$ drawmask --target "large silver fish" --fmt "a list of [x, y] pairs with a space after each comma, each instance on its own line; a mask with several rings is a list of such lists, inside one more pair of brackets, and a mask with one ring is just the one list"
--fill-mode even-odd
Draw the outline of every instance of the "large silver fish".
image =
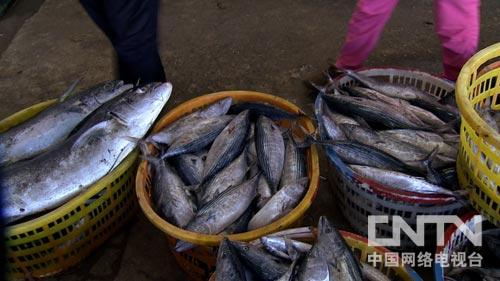
[[243, 111], [235, 117], [233, 119], [222, 131], [214, 141], [208, 152], [203, 175], [204, 181], [209, 179], [220, 171], [235, 159], [243, 150], [245, 146], [245, 141], [247, 138], [248, 130], [250, 126], [249, 115], [249, 111]]
[[123, 81], [108, 81], [96, 85], [88, 89], [68, 97], [65, 95], [56, 103], [29, 120], [5, 132], [0, 134], [0, 165], [4, 165], [10, 163], [29, 158], [48, 150], [56, 145], [61, 143], [69, 136], [72, 131], [82, 120], [99, 107], [106, 102], [119, 95], [133, 86], [129, 84], [124, 85]]
[[252, 218], [249, 223], [248, 228], [250, 230], [257, 229], [273, 222], [287, 214], [299, 203], [303, 196], [309, 179], [306, 177], [285, 186], [270, 198], [267, 202]]
[[5, 219], [9, 222], [31, 215], [57, 207], [85, 190], [92, 184], [104, 176], [119, 164], [136, 146], [136, 142], [131, 140], [142, 138], [149, 129], [170, 97], [172, 87], [170, 83], [154, 83], [123, 94], [119, 99], [112, 100], [113, 104], [109, 108], [109, 113], [105, 117], [86, 131], [74, 135], [60, 145], [32, 159], [7, 166], [2, 172], [2, 185], [5, 201], [3, 208]]
[[[186, 227], [186, 230], [199, 233], [208, 234], [218, 234], [238, 219], [248, 208], [256, 195], [256, 186], [259, 175], [257, 175], [237, 186], [231, 187], [220, 194], [214, 199], [200, 209], [198, 211], [196, 215]], [[179, 240], [174, 249], [179, 252], [183, 251], [192, 247], [190, 243]]]
[[256, 126], [256, 146], [259, 166], [267, 180], [274, 193], [276, 191], [282, 174], [284, 162], [285, 152], [284, 140], [280, 128], [271, 120], [264, 116], [260, 116], [257, 121]]
[[202, 151], [201, 153], [193, 154], [183, 154], [178, 156], [173, 159], [173, 163], [179, 175], [187, 185], [196, 185], [201, 183], [203, 170], [204, 166], [204, 162], [206, 158], [206, 151]]

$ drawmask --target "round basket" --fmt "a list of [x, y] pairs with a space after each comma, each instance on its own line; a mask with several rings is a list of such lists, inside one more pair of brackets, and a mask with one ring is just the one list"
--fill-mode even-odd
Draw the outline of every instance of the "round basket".
[[[467, 243], [466, 237], [461, 230], [459, 230], [457, 226], [453, 224], [448, 227], [445, 232], [444, 241], [444, 245], [436, 247], [436, 254], [444, 254], [447, 258], [447, 262], [449, 263], [451, 258], [451, 254], [463, 250], [466, 241]], [[481, 215], [479, 218], [475, 217], [479, 213], [471, 212], [473, 213], [468, 213], [461, 217], [461, 219], [468, 228], [475, 232], [477, 228], [478, 224], [482, 224], [485, 220]], [[444, 272], [444, 268], [441, 262], [434, 261], [434, 279], [437, 281], [445, 281]]]
[[[188, 231], [177, 227], [160, 217], [155, 211], [151, 201], [150, 184], [147, 161], [142, 161], [139, 166], [136, 179], [136, 191], [140, 206], [147, 218], [167, 236], [168, 242], [177, 260], [186, 273], [194, 280], [205, 280], [209, 278], [215, 264], [217, 246], [223, 237], [218, 235], [206, 235]], [[250, 101], [265, 102], [294, 113], [302, 113], [299, 108], [287, 100], [271, 95], [257, 92], [245, 91], [226, 91], [201, 96], [188, 101], [180, 105], [165, 115], [155, 126], [153, 132], [157, 132], [179, 118], [202, 107], [227, 97], [231, 97], [236, 101]], [[307, 151], [308, 176], [310, 180], [308, 189], [304, 197], [297, 207], [285, 216], [274, 222], [261, 228], [246, 232], [227, 236], [233, 240], [250, 241], [288, 227], [299, 222], [312, 203], [318, 191], [319, 175], [319, 167], [318, 154], [314, 144]], [[178, 253], [173, 250], [177, 238], [199, 246], [184, 252]], [[298, 123], [310, 133], [315, 131], [314, 125], [309, 118], [300, 118]]]
[[[325, 150], [331, 166], [331, 177], [329, 177], [339, 199], [340, 208], [346, 218], [356, 231], [364, 235], [368, 235], [368, 215], [378, 215], [401, 216], [411, 226], [415, 229], [417, 216], [422, 215], [448, 215], [457, 214], [464, 206], [459, 202], [437, 197], [425, 197], [400, 191], [396, 194], [393, 188], [376, 183], [357, 174], [345, 164], [331, 148], [326, 147]], [[362, 74], [389, 82], [414, 86], [428, 93], [441, 98], [453, 90], [453, 84], [431, 75], [420, 71], [389, 68], [375, 68], [358, 71]], [[392, 224], [376, 224], [376, 237], [392, 237]], [[406, 249], [416, 248], [414, 244], [406, 235], [402, 235], [401, 248]], [[352, 85], [357, 82], [345, 75], [337, 79], [340, 86]], [[320, 98], [318, 95], [315, 105], [315, 115], [320, 114]], [[319, 131], [322, 138], [327, 138], [324, 129], [319, 126]], [[425, 233], [430, 237], [435, 237], [435, 231], [430, 229]]]
[[[60, 272], [76, 264], [90, 254], [92, 250], [99, 246], [135, 214], [137, 207], [133, 188], [138, 152], [134, 151], [124, 159], [122, 163], [111, 172], [93, 185], [85, 192], [50, 212], [32, 220], [7, 227], [5, 231], [5, 241], [7, 252], [7, 274], [10, 279], [28, 279], [49, 276]], [[4, 131], [31, 118], [55, 102], [57, 100], [50, 100], [25, 109], [10, 116], [0, 122], [0, 132]]]
[[[372, 265], [374, 265], [368, 262], [368, 256], [376, 253], [382, 256], [382, 260], [384, 260], [384, 255], [389, 252], [390, 252], [387, 248], [378, 246], [377, 247], [369, 246], [367, 238], [361, 236], [350, 232], [340, 230], [341, 234], [359, 261]], [[386, 267], [383, 262], [379, 262], [376, 267], [379, 270], [391, 280], [400, 281], [421, 281], [422, 279], [412, 268], [407, 265], [400, 265], [396, 267]], [[314, 242], [314, 238], [309, 239], [303, 239], [304, 241], [309, 242]], [[210, 281], [215, 281], [215, 273], [211, 275]]]
[[500, 134], [487, 125], [475, 110], [489, 105], [492, 110], [500, 110], [500, 67], [487, 70], [482, 75], [478, 75], [482, 67], [494, 60], [500, 60], [500, 42], [479, 52], [470, 59], [463, 67], [457, 80], [456, 95], [457, 103], [461, 114], [460, 147], [457, 163], [457, 170], [461, 187], [469, 190], [469, 198], [474, 208], [483, 214], [491, 222], [500, 227]]

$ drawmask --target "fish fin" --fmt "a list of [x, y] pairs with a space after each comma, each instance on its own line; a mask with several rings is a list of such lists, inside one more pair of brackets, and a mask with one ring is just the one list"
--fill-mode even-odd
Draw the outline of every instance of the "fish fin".
[[108, 121], [103, 121], [99, 123], [98, 123], [91, 127], [79, 136], [73, 144], [71, 149], [73, 150], [78, 148], [80, 146], [87, 142], [97, 131], [104, 130], [106, 129], [108, 125]]
[[77, 79], [71, 83], [67, 90], [63, 93], [59, 99], [59, 102], [62, 102], [66, 100], [75, 93], [76, 86], [78, 85], [81, 80], [81, 78], [79, 78]]
[[124, 126], [128, 126], [128, 122], [124, 116], [116, 112], [110, 111], [107, 113], [120, 124]]

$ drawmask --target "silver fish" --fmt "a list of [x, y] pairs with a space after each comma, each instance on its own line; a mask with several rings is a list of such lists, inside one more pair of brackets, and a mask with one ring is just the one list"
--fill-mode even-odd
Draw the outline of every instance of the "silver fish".
[[295, 278], [295, 272], [300, 260], [300, 258], [296, 258], [289, 267], [287, 271], [278, 279], [275, 281], [293, 281]]
[[291, 183], [296, 182], [300, 179], [306, 176], [306, 166], [305, 153], [304, 149], [297, 146], [291, 138], [293, 136], [289, 136], [286, 141], [285, 150], [285, 157], [283, 170], [280, 183], [280, 188], [281, 188]]
[[104, 103], [119, 95], [133, 86], [129, 84], [124, 85], [123, 81], [108, 81], [96, 85], [88, 89], [68, 97], [65, 95], [55, 104], [20, 125], [16, 126], [5, 132], [0, 134], [0, 165], [4, 165], [35, 156], [63, 142], [80, 122]]
[[191, 126], [183, 131], [183, 134], [178, 136], [171, 144], [166, 152], [162, 156], [163, 159], [186, 153], [196, 152], [213, 142], [232, 119], [234, 117], [227, 115], [223, 115], [225, 116], [210, 117], [199, 119], [201, 120], [195, 119]]
[[[221, 232], [239, 218], [248, 208], [256, 195], [256, 186], [259, 174], [251, 179], [246, 181], [239, 185], [227, 189], [214, 199], [199, 210], [196, 215], [186, 227], [186, 230], [199, 233], [208, 234], [217, 234]], [[179, 240], [174, 249], [179, 252], [183, 251], [192, 247], [189, 243]]]
[[363, 85], [391, 97], [407, 100], [418, 106], [433, 112], [437, 116], [441, 119], [446, 122], [452, 121], [458, 117], [458, 110], [452, 107], [440, 104], [435, 96], [423, 92], [417, 88], [412, 86], [378, 81], [372, 78], [356, 72], [348, 70], [344, 72], [349, 76]]
[[230, 187], [239, 185], [244, 179], [245, 175], [248, 171], [247, 154], [244, 150], [234, 161], [213, 177], [200, 188], [203, 194], [200, 199], [199, 203], [201, 207], [206, 204]]
[[362, 273], [358, 261], [354, 256], [351, 250], [337, 229], [333, 227], [325, 216], [321, 216], [318, 225], [318, 238], [316, 243], [311, 251], [317, 249], [319, 255], [326, 259], [330, 267], [334, 267], [330, 271], [330, 276], [331, 280], [348, 280], [352, 281], [356, 280], [362, 281]]
[[[5, 204], [3, 208], [5, 218], [9, 222], [50, 209], [57, 207], [85, 190], [92, 184], [104, 176], [119, 164], [136, 146], [134, 139], [142, 138], [152, 125], [170, 96], [172, 88], [170, 83], [153, 83], [124, 94], [118, 99], [112, 101], [113, 105], [108, 109], [115, 114], [108, 114], [106, 119], [102, 120], [83, 133], [74, 135], [60, 145], [32, 159], [7, 166], [2, 172], [2, 183], [5, 193]], [[117, 121], [118, 114], [121, 118]]]
[[353, 170], [361, 176], [391, 187], [407, 191], [420, 193], [427, 194], [440, 194], [444, 195], [455, 196], [453, 192], [436, 185], [432, 184], [428, 182], [422, 178], [410, 176], [406, 174], [394, 171], [386, 170], [372, 167], [355, 165], [349, 165]]
[[298, 181], [285, 186], [272, 196], [269, 200], [252, 218], [249, 223], [248, 228], [250, 230], [257, 229], [273, 222], [290, 212], [301, 200], [306, 189], [308, 178], [303, 178]]
[[235, 117], [233, 119], [221, 132], [214, 141], [208, 152], [203, 175], [204, 181], [209, 179], [220, 171], [235, 159], [244, 149], [249, 127], [250, 127], [249, 115], [249, 111], [243, 111]]
[[225, 228], [223, 232], [219, 233], [222, 235], [226, 234], [241, 233], [247, 231], [248, 222], [249, 222], [253, 214], [254, 206], [252, 203], [243, 214], [233, 223], [226, 228]]
[[156, 207], [163, 216], [170, 222], [177, 226], [182, 227], [186, 226], [194, 216], [196, 211], [196, 207], [188, 194], [184, 184], [180, 178], [163, 160], [157, 158], [147, 157], [148, 161], [152, 164], [154, 169], [153, 190], [153, 196]]
[[[318, 123], [321, 124], [324, 129], [326, 134], [330, 140], [345, 140], [347, 139], [345, 135], [339, 126], [340, 121], [335, 118], [334, 114], [324, 102], [322, 98], [321, 100], [320, 98], [318, 108], [319, 112], [317, 112]], [[357, 126], [358, 123], [352, 119]]]
[[170, 145], [178, 136], [180, 136], [193, 125], [194, 121], [202, 118], [216, 117], [224, 115], [227, 113], [232, 103], [232, 97], [228, 97], [207, 106], [207, 107], [201, 109], [182, 117], [163, 129], [161, 131], [151, 135], [145, 140], [149, 142]]
[[[430, 151], [428, 152], [410, 143], [398, 141], [397, 139], [393, 138], [381, 137], [378, 132], [368, 128], [350, 125], [342, 125], [341, 127], [350, 140], [355, 141], [373, 147], [390, 155], [400, 160], [409, 166], [414, 168], [415, 170], [424, 171], [426, 170], [422, 162], [429, 156]], [[433, 165], [435, 167], [441, 167], [455, 163], [456, 159], [439, 155], [436, 155]]]
[[184, 182], [188, 185], [196, 185], [201, 183], [203, 170], [204, 166], [204, 162], [206, 158], [206, 153], [205, 155], [201, 154], [200, 155], [192, 154], [183, 154], [173, 158], [173, 162], [178, 173], [181, 177]]
[[245, 270], [239, 259], [237, 252], [227, 238], [223, 238], [218, 249], [215, 276], [216, 274], [216, 281], [224, 281], [228, 280], [241, 281], [246, 281]]
[[256, 126], [256, 146], [259, 166], [267, 180], [274, 193], [276, 191], [281, 177], [284, 163], [285, 152], [284, 141], [279, 127], [270, 119], [264, 116], [260, 116], [257, 121]]
[[[455, 159], [457, 155], [457, 148], [446, 143], [444, 138], [438, 134], [430, 132], [424, 131], [405, 129], [398, 129], [394, 130], [384, 130], [377, 132], [381, 137], [385, 139], [395, 139], [401, 142], [404, 142], [420, 148], [426, 153], [430, 153], [433, 149], [438, 148], [438, 153], [448, 158]], [[455, 134], [455, 137], [458, 141], [459, 136]]]
[[313, 248], [303, 260], [297, 270], [297, 274], [296, 281], [331, 281], [338, 280], [331, 277], [330, 269], [326, 258], [322, 256], [318, 249], [313, 247]]
[[306, 253], [310, 250], [312, 246], [310, 244], [290, 239], [282, 237], [269, 236], [265, 236], [260, 238], [261, 243], [265, 248], [269, 252], [274, 255], [278, 257], [292, 261], [296, 259], [301, 253]]
[[288, 269], [288, 265], [284, 263], [278, 258], [262, 250], [257, 246], [242, 242], [236, 241], [229, 241], [238, 251], [239, 256], [240, 256], [245, 264], [258, 276], [260, 280], [269, 281], [273, 281], [281, 277]]

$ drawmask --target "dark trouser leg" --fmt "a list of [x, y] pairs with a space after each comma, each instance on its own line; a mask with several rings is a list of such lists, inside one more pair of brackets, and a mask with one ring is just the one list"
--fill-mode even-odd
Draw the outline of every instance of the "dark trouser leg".
[[140, 80], [141, 83], [145, 83], [157, 81], [165, 81], [165, 75], [157, 47], [156, 33], [157, 27], [158, 0], [81, 0], [81, 2], [89, 14], [108, 37], [112, 43], [118, 56], [120, 77], [124, 81], [130, 83], [135, 83]]

